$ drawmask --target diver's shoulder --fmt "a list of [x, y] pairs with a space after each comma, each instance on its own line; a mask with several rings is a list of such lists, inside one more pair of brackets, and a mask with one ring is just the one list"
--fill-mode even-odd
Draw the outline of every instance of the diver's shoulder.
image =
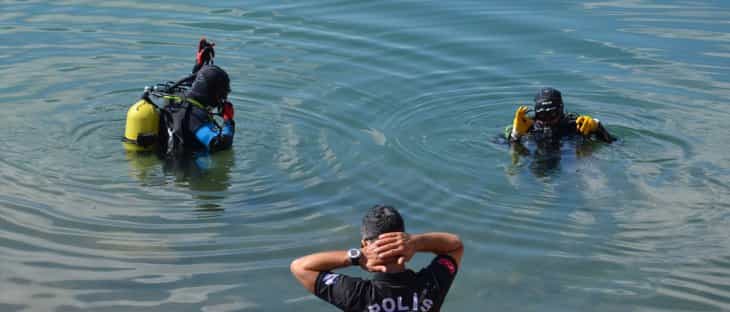
[[565, 114], [565, 118], [570, 120], [574, 120], [578, 118], [580, 115], [580, 114], [573, 112], [566, 112]]

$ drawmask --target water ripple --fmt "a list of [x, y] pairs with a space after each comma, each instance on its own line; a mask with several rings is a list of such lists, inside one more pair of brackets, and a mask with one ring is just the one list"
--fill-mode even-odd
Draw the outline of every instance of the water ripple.
[[[0, 277], [0, 310], [171, 310], [180, 309], [214, 311], [320, 309], [322, 304], [295, 284], [287, 270], [290, 259], [310, 252], [357, 246], [361, 212], [375, 203], [389, 203], [401, 208], [410, 232], [446, 231], [459, 233], [467, 246], [465, 263], [445, 307], [451, 311], [489, 304], [501, 310], [708, 310], [729, 308], [727, 238], [730, 161], [722, 130], [730, 114], [723, 106], [730, 88], [727, 77], [727, 9], [719, 3], [688, 4], [621, 1], [527, 5], [519, 3], [330, 1], [279, 3], [159, 3], [70, 1], [1, 1], [0, 32], [10, 44], [0, 47], [0, 74], [8, 78], [1, 87], [4, 133], [0, 138], [0, 261], [5, 269]], [[236, 109], [237, 133], [233, 149], [194, 161], [169, 162], [152, 155], [125, 153], [120, 143], [127, 108], [137, 99], [145, 85], [181, 77], [190, 71], [197, 41], [202, 35], [217, 41], [217, 62], [232, 76], [232, 100]], [[536, 89], [547, 84], [563, 90], [567, 110], [596, 116], [620, 140], [611, 145], [566, 141], [557, 157], [516, 156], [499, 137], [519, 105], [529, 105]], [[429, 259], [417, 255], [414, 267]]]

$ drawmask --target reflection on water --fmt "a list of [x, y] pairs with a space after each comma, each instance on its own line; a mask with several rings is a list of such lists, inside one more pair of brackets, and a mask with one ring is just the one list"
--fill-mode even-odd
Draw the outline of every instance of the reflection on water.
[[222, 206], [217, 203], [225, 199], [226, 192], [231, 186], [231, 170], [235, 165], [235, 151], [230, 149], [207, 155], [188, 155], [172, 158], [161, 157], [157, 152], [127, 152], [126, 157], [130, 167], [130, 175], [138, 180], [142, 186], [154, 186], [159, 185], [161, 181], [166, 181], [171, 177], [175, 185], [185, 187], [192, 191], [195, 198], [199, 200], [198, 208], [202, 210], [223, 210]]
[[561, 171], [561, 160], [568, 154], [572, 154], [576, 156], [569, 158], [576, 160], [591, 156], [593, 152], [601, 146], [608, 143], [599, 142], [575, 136], [558, 139], [556, 138], [537, 140], [530, 135], [525, 142], [520, 141], [511, 143], [504, 142], [510, 146], [511, 163], [511, 167], [508, 168], [507, 173], [513, 175], [518, 173], [523, 161], [529, 161], [528, 168], [533, 175], [540, 178], [547, 177], [557, 174]]
[[167, 176], [174, 176], [178, 184], [188, 186], [191, 190], [207, 192], [218, 192], [227, 190], [230, 186], [230, 175], [231, 169], [234, 165], [234, 151], [229, 149], [210, 155], [181, 157], [172, 159], [163, 159], [163, 170]]

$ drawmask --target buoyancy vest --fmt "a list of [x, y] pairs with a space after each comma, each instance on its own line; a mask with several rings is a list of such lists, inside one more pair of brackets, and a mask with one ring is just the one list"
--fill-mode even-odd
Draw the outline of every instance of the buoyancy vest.
[[235, 124], [232, 119], [224, 121], [223, 125], [218, 125], [213, 119], [207, 109], [195, 99], [176, 96], [165, 96], [165, 106], [161, 109], [160, 124], [160, 150], [165, 157], [175, 157], [187, 152], [213, 152], [231, 147], [235, 132]]

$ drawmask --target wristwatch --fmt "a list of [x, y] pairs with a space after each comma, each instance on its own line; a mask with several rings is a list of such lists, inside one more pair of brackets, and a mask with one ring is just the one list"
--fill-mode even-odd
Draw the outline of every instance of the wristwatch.
[[359, 248], [353, 248], [348, 250], [347, 254], [350, 261], [353, 266], [356, 266], [360, 264], [360, 259], [362, 254]]

